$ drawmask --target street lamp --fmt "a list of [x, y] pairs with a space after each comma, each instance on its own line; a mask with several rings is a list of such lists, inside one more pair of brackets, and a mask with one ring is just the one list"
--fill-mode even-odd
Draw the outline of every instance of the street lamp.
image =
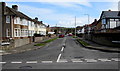
[[[83, 14], [88, 16], [88, 25], [89, 23], [89, 18], [90, 20], [89, 14]], [[89, 34], [89, 33], [90, 29], [89, 31], [90, 28], [88, 26], [88, 36]]]
[[76, 15], [75, 17], [75, 38], [76, 36]]

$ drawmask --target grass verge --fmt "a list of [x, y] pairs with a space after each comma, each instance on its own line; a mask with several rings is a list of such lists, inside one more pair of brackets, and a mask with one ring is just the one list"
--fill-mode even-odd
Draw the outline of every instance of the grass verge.
[[54, 39], [47, 40], [41, 43], [39, 43], [33, 46], [45, 46], [46, 44], [51, 42], [57, 39], [58, 38], [52, 38]]
[[78, 42], [85, 46], [88, 46], [91, 45], [86, 42], [80, 39], [77, 39]]
[[77, 38], [77, 36], [73, 36], [73, 38]]

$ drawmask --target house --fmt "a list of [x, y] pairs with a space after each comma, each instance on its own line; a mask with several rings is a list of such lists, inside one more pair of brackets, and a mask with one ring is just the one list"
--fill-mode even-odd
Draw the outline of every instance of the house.
[[8, 7], [5, 2], [0, 2], [0, 9], [1, 7], [0, 12], [0, 42], [10, 42], [10, 40], [14, 40], [14, 44], [16, 48], [17, 47], [27, 44], [31, 42], [33, 42], [33, 40], [32, 40], [35, 33], [36, 32], [39, 34], [46, 35], [46, 25], [43, 24], [42, 21], [38, 21], [37, 17], [36, 20], [33, 19], [24, 14], [18, 10], [18, 6], [16, 5], [12, 5], [12, 8]]
[[84, 27], [82, 26], [78, 26], [76, 27], [77, 31], [77, 34], [84, 34]]
[[106, 32], [111, 33], [113, 33], [108, 31], [111, 30], [115, 28], [120, 26], [120, 11], [114, 11], [108, 10], [110, 11], [103, 11], [101, 15], [100, 19], [102, 23], [101, 32], [103, 32], [108, 33]]
[[3, 30], [2, 31], [2, 37], [3, 41], [7, 41], [7, 42], [11, 39], [13, 39], [15, 43], [15, 47], [22, 46], [20, 45], [28, 44], [29, 43], [29, 39], [28, 37], [29, 35], [28, 33], [29, 29], [28, 31], [29, 26], [28, 28], [29, 21], [31, 21], [33, 20], [26, 15], [19, 11], [18, 10], [18, 6], [16, 5], [12, 5], [12, 8], [11, 8], [7, 6], [6, 6], [4, 2], [2, 2], [3, 6], [3, 19], [2, 26]]
[[45, 37], [46, 33], [47, 27], [45, 24], [44, 25], [42, 21], [38, 21], [38, 20], [37, 16], [34, 20], [35, 22], [35, 34], [44, 35]]
[[102, 11], [102, 13], [99, 20], [97, 22], [96, 18], [93, 23], [86, 25], [85, 26], [85, 31], [84, 38], [88, 40], [90, 40], [99, 44], [109, 46], [116, 47], [120, 47], [119, 43], [120, 41], [120, 37], [119, 39], [120, 33], [120, 11], [114, 11], [108, 10], [110, 11]]

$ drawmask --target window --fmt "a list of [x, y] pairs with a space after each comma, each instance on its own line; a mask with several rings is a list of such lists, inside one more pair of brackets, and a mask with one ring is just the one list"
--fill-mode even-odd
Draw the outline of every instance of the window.
[[120, 21], [116, 21], [116, 27], [120, 26]]
[[20, 24], [21, 23], [21, 19], [18, 17], [14, 17], [14, 23], [16, 24]]
[[102, 24], [106, 24], [106, 19], [102, 19]]
[[6, 16], [6, 23], [10, 23], [10, 16]]
[[20, 37], [21, 36], [21, 32], [19, 28], [16, 28], [14, 31], [15, 38], [16, 37]]
[[6, 29], [6, 37], [10, 37], [10, 29]]

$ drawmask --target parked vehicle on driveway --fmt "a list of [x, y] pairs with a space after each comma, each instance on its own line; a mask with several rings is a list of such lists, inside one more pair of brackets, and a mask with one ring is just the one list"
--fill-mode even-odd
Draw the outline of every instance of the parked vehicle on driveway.
[[64, 36], [65, 35], [61, 34], [60, 33], [59, 38], [63, 38]]

